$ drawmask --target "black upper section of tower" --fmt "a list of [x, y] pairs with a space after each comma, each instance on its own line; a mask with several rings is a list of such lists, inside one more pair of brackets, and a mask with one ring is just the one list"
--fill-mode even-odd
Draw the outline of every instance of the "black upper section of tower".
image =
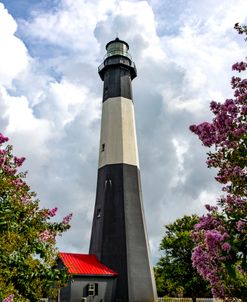
[[125, 42], [116, 37], [116, 39], [107, 43], [106, 48], [107, 52], [104, 58], [104, 62], [99, 66], [98, 71], [101, 78], [104, 82], [103, 98], [103, 102], [109, 98], [121, 96], [127, 98], [132, 99], [132, 92], [131, 81], [136, 77], [137, 73], [135, 65], [128, 51], [130, 46]]

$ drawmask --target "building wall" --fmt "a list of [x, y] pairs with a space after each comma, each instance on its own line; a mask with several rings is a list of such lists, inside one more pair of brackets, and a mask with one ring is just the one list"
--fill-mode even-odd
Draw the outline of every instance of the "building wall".
[[70, 291], [71, 287], [69, 286], [65, 286], [67, 287], [63, 287], [60, 291], [60, 301], [58, 299], [58, 302], [63, 302], [67, 301], [68, 302], [72, 301], [70, 299]]
[[[68, 286], [60, 290], [60, 302], [79, 302], [83, 301], [82, 298], [86, 298], [88, 302], [112, 302], [113, 300], [116, 282], [116, 278], [108, 277], [102, 277], [74, 276], [69, 282]], [[88, 296], [88, 285], [91, 283], [96, 283], [98, 288], [97, 295], [93, 296]]]

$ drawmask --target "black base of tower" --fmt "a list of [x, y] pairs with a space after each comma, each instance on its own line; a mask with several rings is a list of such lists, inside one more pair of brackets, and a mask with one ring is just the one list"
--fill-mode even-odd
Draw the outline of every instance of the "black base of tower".
[[119, 302], [155, 302], [154, 291], [148, 252], [146, 232], [144, 221], [142, 199], [140, 187], [140, 177], [138, 167], [126, 164], [113, 164], [104, 166], [98, 170], [97, 191], [90, 247], [90, 254], [95, 254], [100, 261], [115, 271], [119, 273], [116, 291], [116, 297], [114, 301]]

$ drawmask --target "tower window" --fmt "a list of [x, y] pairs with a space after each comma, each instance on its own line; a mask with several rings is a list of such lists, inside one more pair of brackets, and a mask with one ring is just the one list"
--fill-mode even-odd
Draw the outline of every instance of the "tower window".
[[109, 88], [105, 87], [104, 92], [104, 97], [107, 98], [108, 93], [108, 89]]
[[97, 209], [97, 212], [96, 217], [99, 218], [101, 217], [101, 209]]
[[105, 144], [103, 143], [101, 147], [101, 152], [104, 152], [105, 150]]

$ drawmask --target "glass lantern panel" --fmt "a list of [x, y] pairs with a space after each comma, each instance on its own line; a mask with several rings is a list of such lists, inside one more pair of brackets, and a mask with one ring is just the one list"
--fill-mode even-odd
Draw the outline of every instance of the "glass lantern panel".
[[111, 43], [107, 48], [107, 56], [119, 55], [128, 56], [128, 50], [127, 46], [123, 43], [119, 42], [113, 42], [115, 43]]

